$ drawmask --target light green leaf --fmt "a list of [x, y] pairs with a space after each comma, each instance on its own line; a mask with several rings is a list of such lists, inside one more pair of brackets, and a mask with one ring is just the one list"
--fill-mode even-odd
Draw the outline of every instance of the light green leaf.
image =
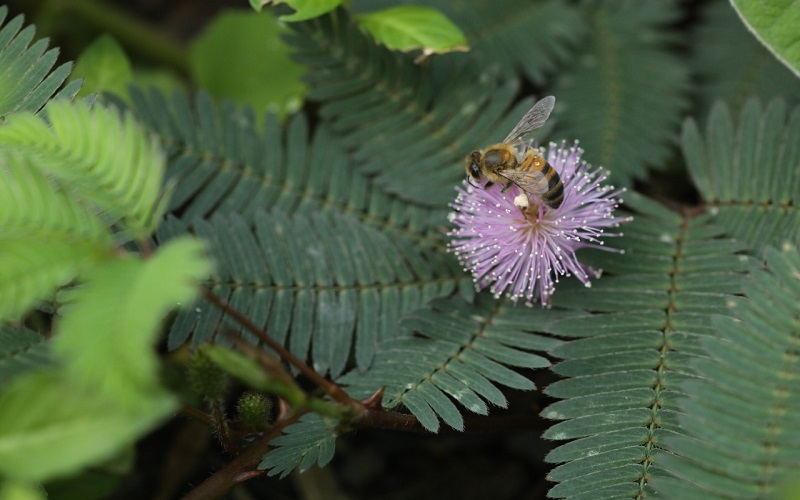
[[343, 0], [250, 0], [250, 4], [256, 11], [260, 12], [262, 7], [270, 4], [275, 5], [286, 4], [297, 12], [293, 14], [280, 16], [279, 19], [285, 22], [293, 22], [302, 21], [318, 17], [333, 10], [341, 4]]
[[98, 38], [83, 51], [76, 62], [71, 78], [84, 78], [84, 83], [77, 97], [84, 96], [104, 91], [113, 93], [127, 99], [127, 93], [126, 86], [133, 78], [131, 63], [120, 45], [114, 38], [108, 35], [103, 35]]
[[763, 1], [741, 0], [731, 0], [731, 3], [750, 31], [784, 64], [800, 78], [800, 3], [795, 0], [775, 0]]
[[[176, 402], [167, 392], [159, 391], [136, 399], [126, 408], [117, 405], [115, 401], [86, 388], [79, 387], [60, 372], [46, 371], [19, 378], [0, 395], [0, 474], [18, 480], [39, 481], [71, 474], [90, 464], [112, 457], [124, 446], [128, 445], [174, 411]], [[96, 342], [107, 345], [112, 342]]]
[[26, 482], [6, 480], [0, 480], [0, 500], [46, 500], [48, 496], [47, 492], [41, 486]]
[[[15, 319], [33, 307], [36, 301], [48, 298], [56, 288], [73, 280], [81, 270], [110, 256], [112, 249], [112, 237], [104, 223], [82, 202], [73, 198], [63, 189], [59, 189], [29, 161], [18, 154], [0, 155], [0, 174], [4, 180], [0, 184], [0, 291], [0, 318]], [[32, 115], [25, 115], [36, 127], [30, 130], [37, 131], [43, 122]], [[16, 114], [14, 119], [24, 117]], [[9, 127], [4, 127], [2, 131], [6, 132]]]
[[305, 85], [299, 80], [304, 69], [288, 57], [288, 49], [279, 36], [283, 30], [273, 17], [249, 12], [226, 12], [216, 18], [207, 31], [193, 42], [190, 49], [190, 70], [196, 82], [219, 99], [229, 98], [235, 102], [252, 106], [261, 114], [271, 110], [283, 115], [297, 111], [301, 105], [305, 94]]
[[64, 359], [70, 360], [66, 370], [71, 378], [116, 404], [135, 408], [142, 397], [159, 392], [159, 381], [156, 356], [151, 346], [160, 329], [160, 323], [170, 310], [189, 303], [196, 294], [195, 282], [205, 277], [210, 271], [210, 261], [202, 255], [202, 247], [199, 242], [187, 238], [176, 240], [162, 247], [153, 258], [145, 262], [132, 258], [123, 258], [92, 269], [85, 277], [85, 282], [68, 296], [74, 304], [63, 317], [53, 348]]
[[448, 18], [438, 10], [429, 7], [405, 5], [359, 15], [357, 21], [361, 28], [365, 29], [380, 43], [391, 49], [407, 52], [412, 50], [421, 49], [424, 55], [468, 50], [467, 40], [463, 32]]
[[49, 123], [37, 116], [26, 113], [13, 115], [0, 130], [0, 150], [17, 152], [46, 174], [56, 189], [61, 190], [81, 204], [95, 206], [103, 211], [103, 220], [118, 224], [125, 229], [124, 237], [139, 239], [148, 237], [161, 219], [165, 197], [162, 188], [165, 160], [159, 144], [128, 114], [122, 116], [115, 110], [96, 105], [91, 108], [83, 103], [71, 104], [63, 100], [54, 100], [46, 107]]

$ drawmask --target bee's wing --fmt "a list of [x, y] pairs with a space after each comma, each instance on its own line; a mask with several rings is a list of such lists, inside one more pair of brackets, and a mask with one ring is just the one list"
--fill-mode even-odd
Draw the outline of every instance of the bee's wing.
[[523, 137], [544, 125], [554, 107], [555, 101], [555, 96], [547, 96], [536, 103], [522, 118], [502, 143], [509, 144], [513, 144], [519, 142]]
[[541, 171], [524, 171], [508, 169], [496, 171], [498, 174], [511, 181], [518, 186], [524, 191], [532, 194], [541, 196], [548, 191], [548, 181], [545, 176]]

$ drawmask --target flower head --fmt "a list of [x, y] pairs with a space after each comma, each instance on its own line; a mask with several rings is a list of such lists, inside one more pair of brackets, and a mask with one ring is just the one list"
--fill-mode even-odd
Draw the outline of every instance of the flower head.
[[558, 209], [549, 208], [533, 196], [528, 196], [514, 184], [503, 193], [501, 185], [473, 187], [465, 181], [459, 191], [449, 218], [457, 227], [448, 233], [451, 238], [449, 249], [456, 255], [463, 266], [472, 273], [478, 290], [488, 287], [496, 298], [505, 293], [515, 302], [522, 298], [529, 304], [538, 299], [546, 305], [561, 276], [575, 276], [588, 287], [590, 275], [596, 278], [601, 274], [579, 262], [575, 252], [582, 247], [606, 248], [599, 238], [622, 235], [616, 232], [606, 233], [605, 229], [617, 227], [629, 218], [613, 216], [622, 191], [601, 184], [608, 176], [600, 169], [594, 169], [580, 158], [583, 152], [575, 142], [573, 146], [551, 144], [542, 154], [560, 176], [564, 186], [564, 199]]

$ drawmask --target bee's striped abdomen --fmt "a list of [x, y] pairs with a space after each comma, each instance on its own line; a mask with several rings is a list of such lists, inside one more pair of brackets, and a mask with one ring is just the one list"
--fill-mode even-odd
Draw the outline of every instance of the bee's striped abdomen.
[[547, 191], [542, 196], [542, 201], [551, 208], [558, 208], [562, 203], [564, 196], [564, 192], [563, 183], [560, 177], [554, 168], [542, 158], [544, 165], [542, 172], [547, 180]]

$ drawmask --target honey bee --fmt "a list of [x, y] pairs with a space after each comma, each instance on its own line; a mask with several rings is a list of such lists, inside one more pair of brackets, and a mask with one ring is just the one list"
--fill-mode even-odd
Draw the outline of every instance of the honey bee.
[[[552, 95], [540, 100], [530, 109], [502, 142], [480, 151], [474, 151], [466, 157], [466, 171], [469, 178], [480, 183], [484, 177], [489, 180], [483, 188], [487, 188], [496, 183], [506, 183], [502, 190], [504, 192], [514, 183], [524, 192], [537, 197], [548, 207], [555, 209], [561, 205], [564, 197], [564, 188], [560, 177], [556, 171], [543, 157], [537, 148], [527, 147], [523, 158], [520, 162], [516, 149], [530, 133], [544, 125], [554, 107], [555, 99]], [[527, 207], [527, 199], [522, 204], [515, 202], [523, 208]]]

